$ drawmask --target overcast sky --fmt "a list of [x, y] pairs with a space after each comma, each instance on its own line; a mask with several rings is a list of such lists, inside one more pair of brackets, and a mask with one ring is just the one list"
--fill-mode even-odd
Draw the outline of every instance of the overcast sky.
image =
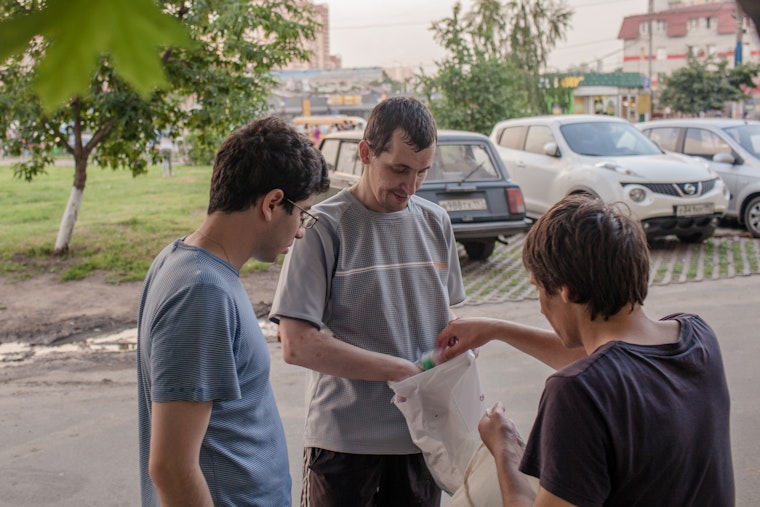
[[[451, 15], [455, 0], [316, 0], [316, 3], [327, 3], [330, 8], [331, 40], [331, 54], [341, 54], [344, 67], [410, 65], [432, 70], [433, 61], [444, 57], [444, 52], [433, 40], [432, 33], [429, 29], [431, 22]], [[622, 42], [616, 38], [624, 16], [646, 13], [648, 0], [564, 0], [575, 11], [567, 38], [559, 44], [550, 57], [549, 64], [550, 69], [563, 70], [569, 66], [602, 59], [604, 71], [611, 71], [622, 65]], [[470, 7], [472, 0], [461, 0], [465, 11]]]

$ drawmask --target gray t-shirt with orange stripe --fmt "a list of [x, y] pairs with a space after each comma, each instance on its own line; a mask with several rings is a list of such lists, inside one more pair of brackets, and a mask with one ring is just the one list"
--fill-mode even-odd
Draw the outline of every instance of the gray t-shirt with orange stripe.
[[[358, 347], [415, 361], [423, 353], [433, 348], [437, 335], [449, 322], [449, 307], [463, 301], [465, 297], [456, 245], [449, 217], [442, 207], [413, 195], [404, 211], [392, 213], [379, 213], [368, 210], [347, 189], [312, 208], [319, 221], [301, 240], [296, 241], [285, 261], [270, 315], [276, 323], [280, 317], [299, 319], [330, 330], [339, 339]], [[412, 442], [402, 413], [390, 402], [393, 394], [385, 382], [351, 380], [311, 371], [307, 389], [304, 446], [358, 454], [412, 454], [420, 451]]]

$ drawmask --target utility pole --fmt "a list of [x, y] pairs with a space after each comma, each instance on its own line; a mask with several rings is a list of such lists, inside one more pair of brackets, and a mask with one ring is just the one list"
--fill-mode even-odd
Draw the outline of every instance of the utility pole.
[[652, 86], [653, 70], [652, 72], [653, 58], [653, 24], [654, 4], [654, 0], [648, 0], [648, 64], [649, 96], [649, 120], [652, 119], [654, 107], [654, 92]]
[[649, 0], [648, 3], [648, 54], [648, 77], [650, 81], [650, 87], [651, 85], [652, 76], [653, 44], [653, 22], [654, 4], [654, 0]]
[[742, 9], [738, 1], [736, 3], [736, 39], [735, 60], [734, 58], [735, 67], [741, 65], [743, 60], [743, 35], [744, 31], [743, 14]]
[[[743, 35], [744, 31], [743, 14], [742, 9], [738, 1], [735, 1], [736, 5], [736, 43], [734, 63], [735, 63], [735, 67], [741, 66], [743, 59]], [[744, 101], [739, 98], [737, 105], [737, 110], [734, 117], [739, 118], [743, 118], [744, 114]]]

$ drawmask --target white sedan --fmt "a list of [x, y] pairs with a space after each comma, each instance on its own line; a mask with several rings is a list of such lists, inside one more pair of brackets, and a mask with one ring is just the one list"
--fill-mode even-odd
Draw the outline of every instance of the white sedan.
[[721, 179], [704, 163], [691, 157], [664, 152], [624, 119], [600, 115], [558, 115], [515, 119], [499, 122], [490, 134], [514, 181], [521, 187], [525, 200], [527, 216], [535, 220], [565, 195], [584, 192], [611, 203], [623, 203], [642, 224], [649, 239], [675, 234], [683, 242], [700, 242], [712, 236], [720, 219], [726, 212], [730, 194]]

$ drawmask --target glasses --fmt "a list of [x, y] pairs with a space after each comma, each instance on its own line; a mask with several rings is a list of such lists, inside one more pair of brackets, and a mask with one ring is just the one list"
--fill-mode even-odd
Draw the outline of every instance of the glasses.
[[296, 208], [301, 212], [300, 220], [301, 222], [301, 226], [306, 230], [310, 229], [317, 223], [318, 219], [313, 215], [306, 210], [302, 208], [289, 199], [284, 199], [290, 204]]

